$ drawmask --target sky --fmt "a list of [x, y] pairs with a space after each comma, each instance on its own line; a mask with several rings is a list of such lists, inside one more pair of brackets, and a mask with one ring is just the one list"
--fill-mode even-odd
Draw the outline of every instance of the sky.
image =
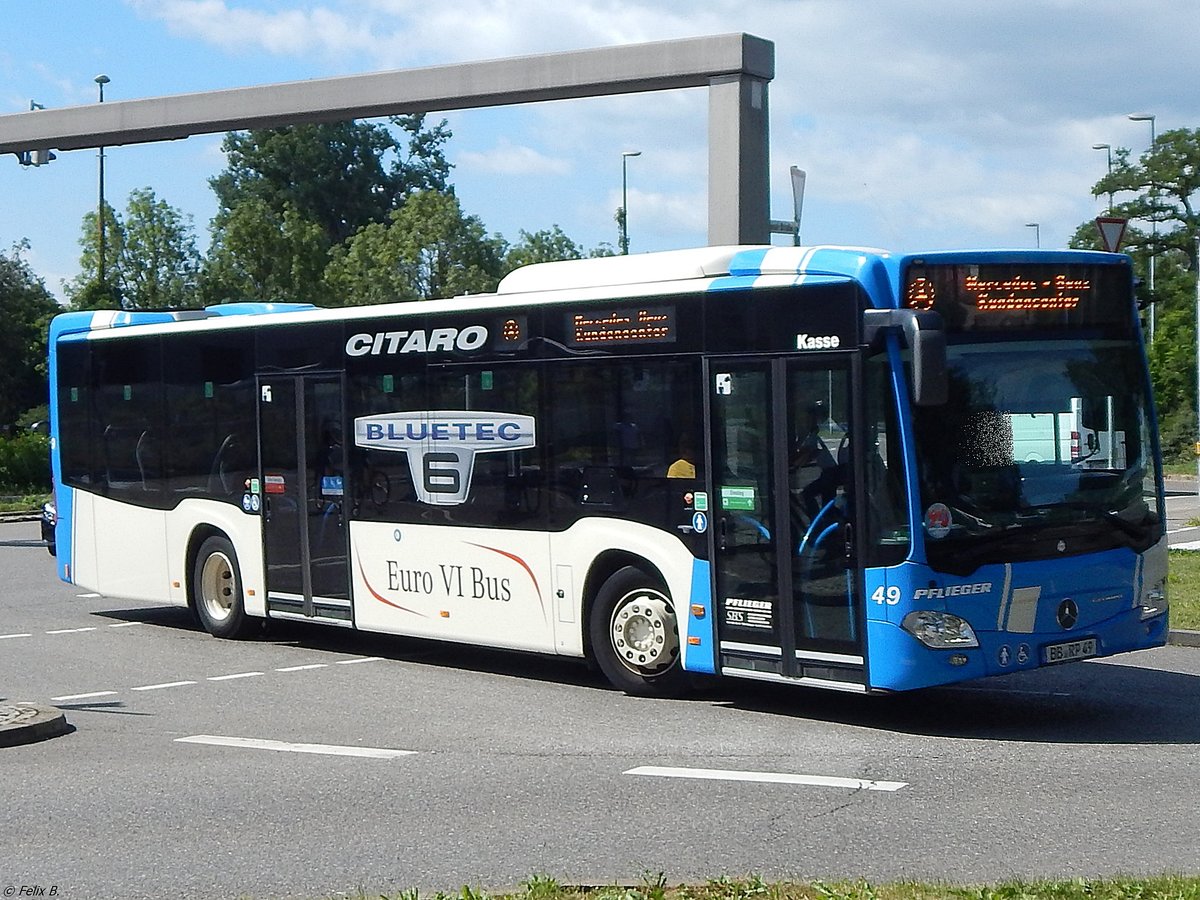
[[[790, 165], [806, 170], [802, 242], [861, 245], [903, 252], [978, 247], [1064, 247], [1078, 225], [1104, 213], [1105, 200], [1089, 193], [1108, 165], [1096, 142], [1143, 152], [1150, 142], [1150, 123], [1128, 120], [1129, 113], [1153, 113], [1156, 131], [1200, 127], [1200, 3], [1190, 0], [578, 0], [277, 0], [57, 0], [53, 4], [8, 1], [0, 22], [0, 114], [97, 102], [96, 75], [106, 73], [105, 102], [362, 73], [735, 32], [748, 33], [775, 43], [776, 75], [769, 88], [772, 217], [792, 218]], [[707, 91], [693, 89], [444, 113], [454, 136], [445, 150], [463, 209], [506, 238], [556, 225], [585, 248], [618, 243], [614, 213], [621, 203], [622, 152], [641, 151], [627, 162], [630, 248], [634, 253], [705, 245], [707, 226]], [[27, 239], [24, 257], [55, 295], [78, 273], [82, 217], [98, 203], [97, 151], [77, 149], [42, 167], [21, 167], [11, 155], [0, 160], [0, 251]], [[106, 149], [104, 198], [122, 214], [132, 191], [146, 188], [190, 217], [203, 251], [216, 203], [208, 182], [224, 168], [220, 134]]]

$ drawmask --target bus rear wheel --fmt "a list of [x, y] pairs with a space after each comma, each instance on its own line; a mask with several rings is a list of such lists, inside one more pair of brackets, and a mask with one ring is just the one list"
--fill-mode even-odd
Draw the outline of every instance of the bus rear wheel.
[[655, 579], [638, 567], [629, 566], [619, 570], [607, 579], [600, 589], [590, 615], [589, 628], [592, 649], [597, 665], [613, 685], [629, 694], [644, 696], [678, 696], [686, 691], [688, 682], [680, 658], [680, 642], [676, 614], [670, 598]]
[[235, 639], [246, 637], [252, 631], [254, 622], [245, 614], [239, 567], [232, 543], [226, 537], [212, 536], [205, 540], [198, 551], [194, 564], [192, 586], [195, 610], [204, 628], [215, 637]]

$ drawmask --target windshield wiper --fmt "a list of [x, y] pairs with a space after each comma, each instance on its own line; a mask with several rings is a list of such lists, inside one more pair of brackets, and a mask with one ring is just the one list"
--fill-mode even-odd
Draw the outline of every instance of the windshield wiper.
[[1048, 510], [1063, 509], [1092, 513], [1098, 519], [1114, 525], [1126, 535], [1135, 538], [1145, 538], [1147, 529], [1153, 525], [1153, 521], [1148, 521], [1144, 516], [1141, 523], [1133, 522], [1123, 517], [1119, 511], [1083, 501], [1064, 501], [1039, 508]]

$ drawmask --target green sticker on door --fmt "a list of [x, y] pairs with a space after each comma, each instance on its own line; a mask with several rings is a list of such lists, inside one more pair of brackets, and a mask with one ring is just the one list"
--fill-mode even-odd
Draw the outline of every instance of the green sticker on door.
[[751, 511], [756, 508], [756, 491], [754, 487], [721, 486], [720, 490], [722, 507], [727, 510], [740, 510]]

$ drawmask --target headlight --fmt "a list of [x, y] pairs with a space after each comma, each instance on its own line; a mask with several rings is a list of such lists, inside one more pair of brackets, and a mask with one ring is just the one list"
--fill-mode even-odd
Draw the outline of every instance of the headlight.
[[1145, 620], [1166, 613], [1168, 606], [1166, 583], [1165, 578], [1144, 592], [1140, 602], [1141, 612], [1141, 619]]
[[925, 611], [917, 611], [907, 614], [902, 623], [902, 628], [907, 631], [928, 647], [935, 649], [966, 648], [978, 647], [979, 643], [971, 626], [962, 618], [945, 612]]

